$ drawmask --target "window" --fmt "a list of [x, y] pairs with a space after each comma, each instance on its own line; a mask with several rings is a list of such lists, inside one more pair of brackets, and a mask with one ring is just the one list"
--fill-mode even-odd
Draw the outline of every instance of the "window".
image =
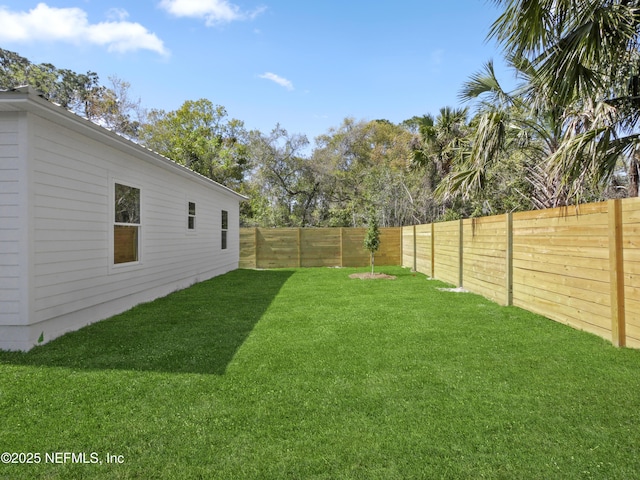
[[193, 202], [188, 202], [188, 230], [195, 230], [196, 221], [196, 204]]
[[114, 264], [128, 263], [139, 261], [140, 219], [140, 189], [116, 183], [115, 182], [114, 211]]
[[221, 226], [221, 246], [222, 250], [227, 249], [227, 243], [228, 221], [228, 212], [224, 210], [222, 210], [222, 214], [221, 219], [222, 217]]

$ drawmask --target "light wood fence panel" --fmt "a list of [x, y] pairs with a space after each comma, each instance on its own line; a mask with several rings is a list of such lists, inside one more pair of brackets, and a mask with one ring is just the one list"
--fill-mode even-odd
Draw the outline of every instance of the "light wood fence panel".
[[[241, 228], [240, 233], [240, 260], [239, 264], [241, 268], [284, 268], [334, 266], [364, 267], [369, 265], [369, 254], [363, 247], [366, 228]], [[380, 247], [375, 256], [375, 262], [377, 266], [392, 265], [400, 265], [402, 260], [402, 229], [398, 227], [380, 228]]]
[[626, 329], [626, 343], [628, 347], [640, 348], [640, 198], [624, 199], [622, 205], [623, 242], [624, 274], [624, 290]]
[[363, 243], [366, 232], [366, 228], [343, 228], [343, 240], [342, 247], [343, 251], [342, 256], [342, 266], [347, 267], [359, 267], [369, 265], [369, 254], [365, 249], [364, 251]]
[[260, 228], [257, 230], [256, 243], [256, 268], [294, 268], [300, 266], [299, 249], [299, 229], [295, 228], [265, 229]]
[[239, 268], [256, 268], [256, 246], [257, 228], [241, 228], [239, 237], [240, 249]]
[[508, 246], [507, 215], [494, 216], [474, 219], [468, 219], [463, 222], [463, 257], [462, 262], [463, 272], [462, 276], [463, 280], [462, 285], [465, 289], [484, 296], [498, 303], [504, 304], [507, 296], [506, 290], [507, 282], [507, 254]]
[[[399, 227], [385, 227], [380, 229], [380, 247], [375, 256], [375, 264], [380, 266], [391, 265], [400, 265], [402, 261], [402, 229]], [[363, 248], [364, 237], [363, 236], [360, 248]], [[369, 265], [369, 259], [365, 265]]]
[[341, 265], [341, 234], [339, 228], [319, 228], [300, 229], [300, 267], [328, 267]]
[[415, 227], [416, 229], [416, 270], [431, 277], [434, 275], [433, 252], [433, 224], [428, 224], [426, 225], [419, 225]]
[[408, 226], [402, 228], [402, 266], [414, 270], [416, 269], [415, 260], [416, 259], [415, 252], [416, 245], [415, 242], [415, 236], [416, 226]]
[[434, 244], [434, 277], [445, 282], [458, 286], [460, 286], [461, 262], [460, 254], [461, 238], [461, 221], [456, 221], [458, 220], [434, 224], [434, 236], [433, 240]]
[[611, 313], [609, 258], [609, 219], [607, 203], [581, 205], [579, 211], [574, 207], [513, 214], [513, 305], [547, 316], [552, 319], [596, 334], [611, 339]]

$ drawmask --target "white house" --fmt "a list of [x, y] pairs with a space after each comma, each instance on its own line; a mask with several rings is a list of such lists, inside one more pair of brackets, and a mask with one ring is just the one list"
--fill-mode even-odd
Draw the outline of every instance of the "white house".
[[29, 86], [0, 93], [0, 350], [25, 350], [70, 331], [119, 313], [141, 303], [237, 268], [239, 259], [239, 202], [246, 198], [170, 160], [47, 101]]

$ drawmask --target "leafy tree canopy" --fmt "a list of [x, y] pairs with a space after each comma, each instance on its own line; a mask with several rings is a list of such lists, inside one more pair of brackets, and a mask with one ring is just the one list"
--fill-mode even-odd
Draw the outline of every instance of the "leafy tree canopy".
[[140, 129], [140, 141], [149, 148], [207, 177], [232, 188], [238, 188], [243, 181], [247, 165], [246, 133], [243, 122], [235, 119], [227, 119], [227, 112], [223, 106], [217, 105], [206, 99], [202, 99], [195, 101], [186, 101], [178, 110], [167, 112], [160, 110], [150, 110], [147, 121]]

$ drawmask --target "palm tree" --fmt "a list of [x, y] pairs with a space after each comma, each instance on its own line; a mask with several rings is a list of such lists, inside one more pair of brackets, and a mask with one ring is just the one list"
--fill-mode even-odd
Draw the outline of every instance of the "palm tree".
[[449, 174], [464, 144], [465, 139], [468, 133], [468, 108], [457, 109], [449, 107], [443, 107], [436, 118], [430, 115], [426, 115], [418, 119], [418, 147], [415, 152], [414, 159], [414, 166], [426, 167], [431, 187], [435, 187], [445, 176]]
[[512, 93], [505, 91], [496, 76], [492, 61], [487, 62], [481, 71], [471, 76], [461, 89], [460, 98], [464, 101], [479, 101], [478, 113], [473, 122], [475, 129], [469, 140], [468, 148], [464, 150], [454, 168], [438, 189], [440, 195], [459, 195], [466, 199], [480, 196], [497, 164], [504, 161], [516, 151], [523, 157], [527, 180], [532, 188], [518, 192], [532, 202], [532, 207], [543, 208], [565, 205], [569, 202], [569, 193], [555, 170], [551, 169], [547, 162], [560, 148], [565, 125], [563, 109], [556, 107], [546, 110], [533, 108], [530, 101], [538, 87], [535, 81], [535, 70], [529, 62], [520, 57], [509, 57], [508, 62], [522, 82]]
[[550, 159], [556, 173], [561, 175], [566, 185], [589, 176], [596, 181], [611, 177], [621, 153], [629, 156], [629, 194], [638, 195], [637, 181], [640, 168], [638, 161], [640, 106], [640, 2], [636, 0], [493, 0], [496, 4], [504, 6], [505, 10], [492, 26], [490, 34], [502, 44], [507, 54], [528, 59], [536, 70], [536, 83], [545, 94], [531, 97], [534, 106], [542, 111], [558, 105], [574, 110], [567, 110], [567, 122], [562, 143]]

